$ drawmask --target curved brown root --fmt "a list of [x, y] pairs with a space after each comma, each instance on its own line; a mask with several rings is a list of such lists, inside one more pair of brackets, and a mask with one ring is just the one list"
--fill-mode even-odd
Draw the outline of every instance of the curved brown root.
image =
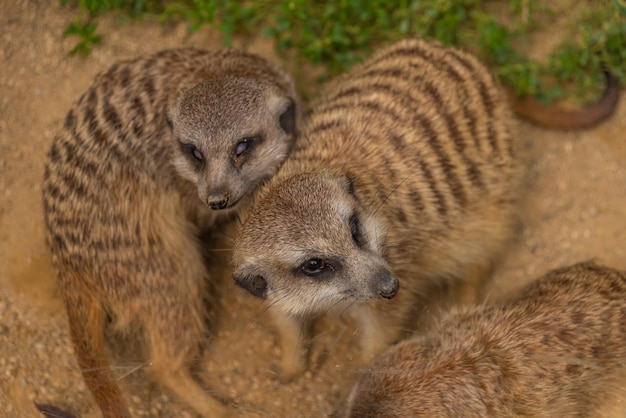
[[553, 129], [571, 130], [591, 128], [609, 117], [614, 111], [619, 100], [620, 92], [620, 84], [618, 79], [609, 71], [604, 71], [606, 82], [606, 87], [603, 95], [600, 100], [593, 104], [579, 109], [568, 109], [562, 108], [556, 105], [548, 105], [541, 103], [533, 97], [529, 97], [521, 99], [517, 97], [511, 88], [507, 88], [510, 103], [514, 112], [521, 117], [541, 126]]

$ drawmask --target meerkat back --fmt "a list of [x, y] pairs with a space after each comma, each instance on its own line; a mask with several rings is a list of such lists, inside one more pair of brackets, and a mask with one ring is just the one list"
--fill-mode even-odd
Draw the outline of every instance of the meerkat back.
[[584, 262], [550, 272], [526, 289], [519, 299], [498, 306], [473, 308], [463, 313], [453, 314], [427, 335], [405, 341], [387, 350], [363, 373], [350, 395], [347, 417], [507, 417], [524, 416], [547, 417], [623, 417], [626, 410], [623, 404], [626, 385], [626, 298], [626, 273]]
[[[365, 363], [404, 336], [413, 316], [419, 316], [425, 325], [443, 305], [473, 302], [492, 267], [507, 246], [514, 222], [520, 170], [510, 129], [510, 116], [497, 81], [474, 56], [438, 43], [409, 38], [383, 49], [330, 84], [325, 94], [307, 112], [301, 136], [289, 159], [261, 192], [243, 224], [235, 246], [235, 281], [253, 295], [267, 300], [275, 314], [285, 353], [301, 353], [301, 326], [305, 318], [330, 311], [347, 312], [356, 318]], [[302, 360], [286, 359], [283, 366], [289, 376], [302, 372]]]
[[143, 330], [154, 377], [205, 416], [221, 416], [228, 411], [193, 380], [187, 367], [197, 356], [205, 331], [206, 310], [202, 300], [207, 291], [207, 275], [197, 233], [242, 211], [256, 186], [274, 173], [290, 151], [295, 135], [297, 98], [291, 79], [274, 65], [257, 56], [234, 50], [210, 51], [176, 48], [116, 64], [101, 74], [69, 113], [59, 134], [54, 138], [45, 170], [43, 197], [48, 244], [66, 305], [72, 338], [85, 381], [105, 417], [125, 417], [130, 415], [120, 389], [111, 373], [103, 350], [105, 322], [109, 316], [122, 328], [137, 321]]

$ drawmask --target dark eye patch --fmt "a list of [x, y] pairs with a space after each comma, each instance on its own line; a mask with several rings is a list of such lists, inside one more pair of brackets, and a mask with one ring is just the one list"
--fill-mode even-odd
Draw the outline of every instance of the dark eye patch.
[[236, 158], [239, 158], [250, 152], [251, 149], [259, 143], [261, 142], [261, 135], [256, 135], [254, 136], [245, 138], [241, 140], [236, 144], [233, 152]]
[[191, 161], [196, 167], [201, 167], [204, 161], [204, 157], [202, 153], [194, 144], [180, 142], [180, 146], [182, 151]]
[[362, 234], [360, 222], [355, 212], [350, 216], [349, 222], [351, 233], [353, 240], [358, 247], [362, 248], [365, 244], [365, 240]]
[[334, 272], [334, 267], [326, 261], [320, 258], [315, 257], [305, 261], [298, 269], [305, 275], [313, 277], [322, 275], [325, 273]]

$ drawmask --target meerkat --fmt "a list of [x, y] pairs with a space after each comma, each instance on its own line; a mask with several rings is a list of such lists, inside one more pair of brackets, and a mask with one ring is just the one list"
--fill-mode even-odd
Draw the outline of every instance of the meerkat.
[[459, 50], [423, 40], [408, 38], [382, 50], [332, 83], [304, 115], [300, 138], [286, 162], [271, 180], [260, 189], [236, 237], [233, 258], [235, 282], [255, 296], [266, 300], [275, 319], [283, 351], [279, 366], [282, 379], [294, 379], [306, 368], [304, 329], [309, 318], [328, 312], [347, 312], [357, 319], [363, 362], [367, 362], [402, 337], [410, 317], [418, 315], [428, 323], [440, 304], [473, 302], [482, 283], [510, 237], [514, 222], [519, 170], [509, 126], [511, 118], [502, 93], [489, 71], [474, 57]]
[[104, 328], [107, 318], [113, 318], [118, 329], [127, 329], [132, 322], [140, 325], [147, 344], [150, 368], [157, 380], [204, 416], [228, 415], [228, 408], [211, 396], [192, 377], [188, 367], [199, 355], [199, 344], [204, 339], [206, 311], [203, 301], [209, 280], [197, 234], [242, 211], [252, 191], [276, 171], [291, 149], [295, 137], [298, 101], [292, 79], [275, 65], [258, 56], [231, 49], [214, 51], [180, 48], [117, 63], [100, 74], [67, 115], [62, 130], [54, 137], [45, 169], [43, 200], [48, 244], [67, 311], [75, 353], [87, 385], [105, 417], [128, 417], [130, 413], [104, 353]]
[[476, 306], [450, 315], [431, 333], [404, 341], [390, 348], [364, 372], [354, 387], [349, 399], [347, 417], [503, 417], [526, 416], [557, 417], [597, 417], [622, 416], [626, 410], [623, 406], [626, 368], [626, 273], [591, 263], [581, 263], [549, 272], [526, 289], [518, 299], [493, 306]]

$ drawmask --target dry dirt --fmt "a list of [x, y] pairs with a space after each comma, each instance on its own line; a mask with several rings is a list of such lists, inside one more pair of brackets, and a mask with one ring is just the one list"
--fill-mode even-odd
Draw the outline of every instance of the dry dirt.
[[[1, 0], [0, 35], [0, 280], [0, 417], [38, 417], [32, 402], [53, 403], [83, 418], [100, 416], [78, 372], [68, 335], [66, 320], [44, 244], [40, 189], [45, 155], [54, 134], [70, 106], [88, 86], [95, 74], [117, 60], [167, 47], [187, 45], [209, 48], [221, 47], [221, 37], [209, 28], [188, 36], [183, 25], [165, 29], [153, 22], [124, 25], [109, 17], [99, 25], [106, 38], [87, 60], [66, 55], [75, 42], [60, 35], [73, 18], [73, 11], [59, 8], [58, 1]], [[548, 131], [520, 122], [517, 138], [526, 157], [528, 169], [519, 236], [497, 271], [491, 293], [496, 296], [520, 286], [549, 269], [592, 258], [615, 267], [626, 269], [626, 102], [624, 98], [612, 119], [589, 131], [564, 133]], [[352, 363], [355, 330], [349, 322], [322, 325], [325, 335], [318, 343], [322, 348], [311, 372], [294, 384], [278, 384], [269, 367], [280, 356], [271, 325], [261, 305], [232, 285], [225, 273], [223, 305], [217, 312], [221, 318], [203, 374], [215, 389], [237, 400], [241, 417], [322, 417], [331, 414], [359, 369]], [[121, 358], [115, 368], [136, 416], [189, 417], [193, 416], [170, 395], [149, 381], [143, 362]], [[277, 60], [267, 41], [253, 40], [234, 45]]]

